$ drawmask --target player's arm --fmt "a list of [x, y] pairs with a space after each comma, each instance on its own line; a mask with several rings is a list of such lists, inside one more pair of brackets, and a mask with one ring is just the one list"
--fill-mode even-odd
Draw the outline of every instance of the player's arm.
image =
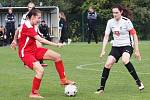
[[103, 39], [103, 44], [100, 56], [101, 58], [105, 53], [105, 49], [108, 42], [109, 36], [109, 34], [105, 34], [104, 38]]
[[16, 29], [15, 34], [12, 42], [10, 46], [11, 46], [12, 49], [16, 49], [18, 36], [19, 34], [19, 28], [17, 28], [17, 31]]
[[[60, 43], [57, 43], [51, 42], [45, 39], [38, 35], [36, 31], [35, 32], [35, 28], [31, 27], [32, 28], [28, 28], [28, 32], [25, 32], [24, 34], [30, 37], [32, 37], [36, 39], [38, 41], [45, 44], [58, 47], [62, 47], [64, 45]], [[30, 33], [30, 34], [29, 35], [29, 33]]]
[[14, 39], [13, 40], [17, 41], [19, 33], [19, 28], [17, 28], [17, 30], [15, 32]]
[[138, 45], [139, 43], [138, 44], [138, 39], [136, 31], [133, 26], [132, 22], [129, 20], [127, 20], [127, 27], [129, 31], [130, 35], [132, 35], [134, 40], [134, 44], [135, 54], [136, 57], [140, 62], [141, 58], [141, 57]]
[[137, 34], [135, 29], [134, 28], [130, 30], [131, 35], [133, 36], [134, 42], [135, 55], [138, 60], [139, 60], [140, 62], [141, 58], [139, 47], [138, 45], [139, 45]]
[[43, 36], [43, 35], [40, 31], [38, 26], [37, 28], [37, 32], [42, 38]]
[[2, 28], [2, 32], [4, 35], [5, 31], [4, 27], [2, 27]]
[[106, 26], [105, 33], [103, 40], [103, 44], [102, 49], [100, 55], [101, 58], [104, 54], [105, 56], [105, 49], [108, 42], [110, 31], [111, 33], [110, 21], [108, 21]]
[[40, 42], [45, 44], [53, 46], [60, 47], [65, 46], [63, 44], [59, 43], [57, 43], [51, 42], [43, 38], [38, 35], [35, 35], [34, 38]]
[[5, 19], [5, 23], [7, 23], [9, 21], [7, 17], [7, 15], [6, 13]]

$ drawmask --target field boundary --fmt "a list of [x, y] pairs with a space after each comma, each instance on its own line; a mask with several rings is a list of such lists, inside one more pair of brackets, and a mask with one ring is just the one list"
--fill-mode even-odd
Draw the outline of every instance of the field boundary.
[[[99, 63], [93, 63], [81, 64], [76, 66], [76, 69], [82, 70], [95, 71], [102, 72], [104, 70], [100, 70], [96, 69], [89, 67], [91, 68], [86, 68], [87, 66], [100, 65], [104, 64], [106, 62], [103, 62]], [[144, 72], [137, 72], [138, 74], [149, 75], [150, 75], [150, 73]], [[127, 72], [115, 71], [112, 70], [111, 72], [116, 73], [125, 73]], [[141, 61], [145, 61], [150, 60], [150, 59], [144, 59]], [[133, 59], [132, 61], [134, 61]]]

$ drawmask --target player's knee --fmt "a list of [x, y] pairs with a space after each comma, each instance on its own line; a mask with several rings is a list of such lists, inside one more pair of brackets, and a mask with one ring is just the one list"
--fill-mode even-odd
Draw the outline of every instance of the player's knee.
[[39, 79], [43, 79], [42, 78], [44, 74], [44, 71], [39, 72], [41, 71], [37, 72], [36, 75]]
[[40, 68], [36, 70], [36, 74], [38, 78], [42, 78], [44, 74], [44, 69], [45, 68], [41, 67]]
[[111, 63], [106, 63], [105, 66], [106, 68], [111, 69], [111, 68], [113, 64]]
[[61, 60], [61, 55], [59, 54], [58, 53], [55, 57], [55, 61], [57, 61]]
[[125, 66], [128, 62], [129, 64], [129, 59], [122, 58], [122, 61]]

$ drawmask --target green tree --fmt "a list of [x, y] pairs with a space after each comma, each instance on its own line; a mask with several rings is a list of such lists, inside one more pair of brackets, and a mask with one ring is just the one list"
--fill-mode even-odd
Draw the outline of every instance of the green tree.
[[132, 4], [134, 18], [134, 22], [137, 30], [138, 30], [139, 35], [141, 39], [150, 39], [150, 30], [149, 25], [150, 27], [150, 9], [149, 11], [150, 7], [150, 0], [133, 0], [133, 6]]
[[150, 23], [150, 0], [0, 0], [1, 4], [4, 6], [9, 6], [7, 5], [16, 6], [25, 6], [31, 1], [37, 5], [35, 6], [39, 6], [40, 2], [44, 3], [43, 4], [43, 6], [58, 6], [60, 10], [64, 12], [67, 18], [69, 34], [71, 34], [72, 37], [76, 37], [78, 39], [73, 39], [76, 40], [83, 39], [84, 35], [84, 32], [86, 32], [86, 13], [89, 6], [93, 6], [98, 14], [98, 19], [97, 24], [98, 22], [97, 29], [99, 34], [100, 32], [100, 37], [102, 37], [102, 33], [104, 32], [107, 21], [109, 19], [112, 17], [111, 8], [113, 4], [117, 4], [118, 3], [127, 6], [131, 11], [132, 9], [134, 19], [133, 22], [136, 29], [141, 39], [150, 39], [150, 27], [149, 29]]

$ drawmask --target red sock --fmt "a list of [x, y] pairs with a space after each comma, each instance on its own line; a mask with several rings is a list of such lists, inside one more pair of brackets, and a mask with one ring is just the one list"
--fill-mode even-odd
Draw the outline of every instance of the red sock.
[[56, 69], [59, 75], [60, 79], [64, 79], [65, 77], [64, 66], [62, 60], [55, 62]]
[[36, 94], [36, 90], [39, 90], [40, 85], [41, 81], [42, 80], [35, 77], [34, 78], [32, 84], [32, 93], [35, 94]]

